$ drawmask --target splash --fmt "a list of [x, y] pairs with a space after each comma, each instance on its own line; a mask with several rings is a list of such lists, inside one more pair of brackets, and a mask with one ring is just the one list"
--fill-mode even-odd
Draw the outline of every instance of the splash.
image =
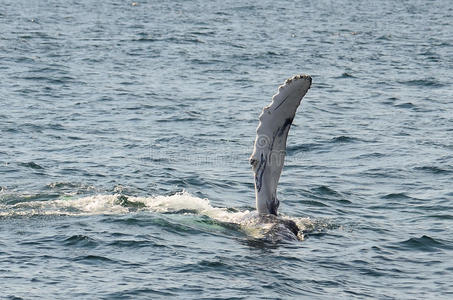
[[70, 196], [64, 196], [55, 200], [39, 201], [26, 201], [35, 197], [21, 196], [17, 204], [0, 204], [0, 216], [6, 217], [11, 216], [57, 215], [67, 215], [71, 216], [84, 215], [111, 214], [126, 214], [130, 212], [139, 210], [163, 213], [194, 213], [204, 215], [227, 222], [239, 217], [248, 213], [248, 211], [242, 212], [230, 212], [225, 208], [214, 207], [210, 205], [209, 200], [193, 196], [185, 191], [168, 196], [134, 197], [121, 194], [110, 194], [112, 195], [101, 194], [77, 198]]
[[[48, 215], [71, 216], [101, 215], [121, 215], [139, 211], [146, 211], [165, 214], [170, 214], [203, 215], [219, 222], [239, 225], [241, 229], [245, 234], [254, 238], [264, 238], [277, 227], [274, 226], [279, 224], [278, 219], [294, 221], [302, 231], [306, 231], [313, 224], [310, 219], [306, 218], [279, 217], [267, 218], [260, 217], [255, 211], [230, 209], [222, 207], [213, 207], [210, 203], [208, 199], [196, 197], [185, 191], [168, 196], [135, 197], [118, 194], [110, 194], [112, 195], [100, 194], [76, 198], [73, 196], [64, 196], [54, 200], [41, 201], [31, 200], [27, 200], [27, 197], [22, 197], [22, 201], [14, 204], [0, 204], [0, 217], [27, 217]], [[296, 237], [303, 240], [303, 235]]]

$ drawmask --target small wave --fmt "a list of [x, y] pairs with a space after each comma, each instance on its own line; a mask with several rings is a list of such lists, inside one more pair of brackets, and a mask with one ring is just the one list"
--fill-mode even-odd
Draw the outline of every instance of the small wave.
[[409, 86], [424, 87], [443, 87], [446, 85], [433, 78], [425, 78], [423, 79], [416, 79], [403, 81], [399, 81], [399, 83], [405, 85]]
[[356, 159], [360, 159], [377, 158], [381, 158], [387, 156], [387, 155], [382, 153], [376, 152], [371, 152], [373, 153], [368, 153], [359, 155], [353, 158]]
[[376, 40], [383, 41], [388, 41], [392, 40], [392, 35], [390, 34], [384, 34], [386, 35], [382, 35], [376, 38]]
[[419, 55], [432, 62], [437, 62], [441, 61], [441, 56], [438, 54], [430, 50], [428, 50], [421, 53], [419, 53]]
[[288, 156], [300, 152], [309, 152], [317, 149], [322, 145], [315, 143], [305, 143], [300, 145], [288, 146], [287, 148], [287, 152]]
[[356, 77], [349, 73], [345, 72], [341, 74], [341, 76], [334, 77], [337, 79], [341, 79], [352, 78], [356, 78]]
[[300, 203], [305, 205], [306, 206], [311, 207], [309, 206], [314, 207], [329, 207], [329, 205], [323, 203], [318, 201], [312, 200], [301, 200]]
[[426, 235], [424, 235], [419, 238], [411, 238], [402, 242], [398, 243], [397, 245], [401, 250], [416, 251], [433, 252], [438, 251], [441, 249], [452, 249], [453, 247], [446, 244], [440, 241]]
[[395, 104], [394, 106], [398, 108], [410, 109], [414, 109], [418, 107], [417, 106], [410, 102], [406, 102], [406, 103]]
[[190, 117], [177, 117], [171, 116], [173, 117], [166, 117], [162, 119], [157, 119], [156, 122], [164, 123], [167, 122], [187, 122], [196, 121], [200, 120], [198, 118]]
[[424, 166], [420, 167], [416, 167], [413, 169], [429, 173], [436, 174], [448, 174], [452, 172], [453, 171], [445, 169], [435, 166]]
[[140, 37], [140, 38], [133, 40], [133, 41], [145, 43], [147, 42], [151, 43], [160, 41], [159, 39], [151, 37]]
[[107, 245], [110, 246], [121, 248], [133, 248], [152, 247], [166, 247], [165, 245], [156, 243], [152, 241], [148, 240], [116, 240], [112, 242]]
[[436, 214], [434, 215], [429, 215], [425, 217], [427, 218], [431, 218], [441, 220], [453, 220], [453, 215], [447, 214]]
[[360, 173], [361, 175], [373, 178], [399, 178], [403, 175], [400, 175], [401, 171], [401, 170], [394, 168], [388, 168], [384, 169], [380, 168], [373, 168], [367, 170]]
[[182, 267], [181, 267], [176, 270], [175, 271], [179, 273], [191, 273], [195, 270], [201, 271], [206, 271], [213, 270], [217, 272], [220, 270], [229, 268], [230, 267], [227, 263], [223, 262], [221, 258], [216, 256], [215, 260], [201, 260], [200, 262], [196, 263], [192, 263], [186, 264]]
[[401, 200], [412, 199], [412, 198], [408, 196], [404, 193], [390, 193], [380, 197], [383, 199], [390, 199]]
[[84, 247], [88, 247], [92, 248], [97, 246], [98, 244], [95, 240], [87, 236], [83, 235], [74, 235], [64, 240], [63, 243], [66, 246], [73, 246]]
[[72, 259], [75, 261], [84, 263], [89, 264], [103, 264], [110, 263], [114, 264], [119, 262], [103, 256], [95, 255], [86, 255], [84, 256], [80, 256], [76, 258]]
[[356, 138], [342, 135], [332, 138], [331, 141], [333, 143], [349, 143], [356, 142], [357, 140]]
[[75, 80], [75, 78], [68, 76], [64, 76], [56, 78], [49, 77], [43, 76], [26, 76], [22, 78], [30, 81], [36, 81], [40, 82], [41, 81], [45, 81], [50, 84], [60, 85], [69, 83], [73, 83]]
[[[2, 188], [2, 193], [0, 196], [0, 203], [2, 203], [5, 205], [10, 206], [21, 203], [25, 202], [38, 201], [46, 201], [60, 198], [60, 195], [56, 193], [43, 193], [31, 194], [27, 193], [15, 194], [8, 193], [8, 190]], [[1, 215], [1, 205], [0, 207], [0, 217]]]
[[343, 205], [347, 205], [352, 204], [352, 202], [346, 199], [346, 197], [339, 192], [338, 192], [327, 186], [321, 185], [323, 186], [318, 186], [312, 189], [311, 190], [311, 198], [316, 198], [320, 201], [310, 200], [308, 204], [307, 201], [304, 201], [305, 204], [314, 205], [314, 206], [323, 207], [327, 207], [330, 205], [323, 203], [327, 201], [329, 202], [333, 201], [339, 203]]
[[26, 167], [34, 169], [44, 169], [43, 167], [32, 161], [31, 162], [23, 163], [19, 163], [20, 166]]
[[328, 187], [323, 185], [315, 188], [312, 190], [321, 195], [337, 196], [340, 196], [340, 194], [334, 190]]

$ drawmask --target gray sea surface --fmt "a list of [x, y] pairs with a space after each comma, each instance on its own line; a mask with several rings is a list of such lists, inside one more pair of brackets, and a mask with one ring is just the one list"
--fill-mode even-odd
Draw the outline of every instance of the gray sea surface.
[[[0, 4], [0, 298], [14, 299], [453, 299], [453, 2], [448, 0], [428, 1], [347, 1], [230, 1], [165, 1], [147, 0], [127, 1], [52, 1], [2, 0]], [[280, 214], [306, 224], [304, 241], [271, 241], [236, 221], [254, 209], [253, 177], [248, 161], [252, 151], [259, 114], [285, 79], [299, 73], [312, 75], [313, 85], [304, 98], [289, 133], [286, 161], [279, 187]]]

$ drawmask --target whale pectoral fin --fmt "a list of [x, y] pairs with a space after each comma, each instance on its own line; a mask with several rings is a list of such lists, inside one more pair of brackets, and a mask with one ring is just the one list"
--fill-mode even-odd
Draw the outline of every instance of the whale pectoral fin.
[[276, 196], [274, 195], [271, 200], [267, 203], [268, 205], [269, 214], [276, 215], [277, 215], [277, 211], [280, 203]]
[[259, 163], [259, 159], [254, 157], [250, 157], [249, 162], [252, 167], [253, 172], [255, 172], [257, 167]]
[[257, 209], [260, 214], [272, 214], [276, 215], [279, 203], [276, 196], [277, 185], [282, 171], [286, 150], [286, 144], [287, 136], [295, 115], [297, 109], [302, 99], [310, 87], [312, 80], [310, 76], [306, 75], [296, 75], [289, 79], [278, 89], [278, 93], [274, 95], [270, 104], [264, 108], [259, 118], [259, 123], [253, 152], [249, 160], [255, 175], [255, 185], [256, 203]]

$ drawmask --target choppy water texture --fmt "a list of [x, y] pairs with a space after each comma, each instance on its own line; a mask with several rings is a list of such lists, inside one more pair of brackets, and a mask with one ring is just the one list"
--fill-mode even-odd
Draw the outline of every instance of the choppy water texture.
[[[224, 1], [3, 1], [0, 8], [0, 295], [7, 298], [148, 299], [172, 297], [202, 299], [302, 298], [313, 299], [451, 299], [453, 295], [453, 188], [453, 135], [452, 102], [453, 37], [452, 33], [453, 7], [451, 1], [254, 1], [250, 2]], [[258, 115], [284, 80], [299, 72], [313, 76], [313, 84], [299, 110], [289, 136], [287, 158], [279, 189], [281, 213], [307, 225], [304, 242], [271, 242], [236, 220], [254, 208], [253, 177], [247, 161], [253, 146]]]

